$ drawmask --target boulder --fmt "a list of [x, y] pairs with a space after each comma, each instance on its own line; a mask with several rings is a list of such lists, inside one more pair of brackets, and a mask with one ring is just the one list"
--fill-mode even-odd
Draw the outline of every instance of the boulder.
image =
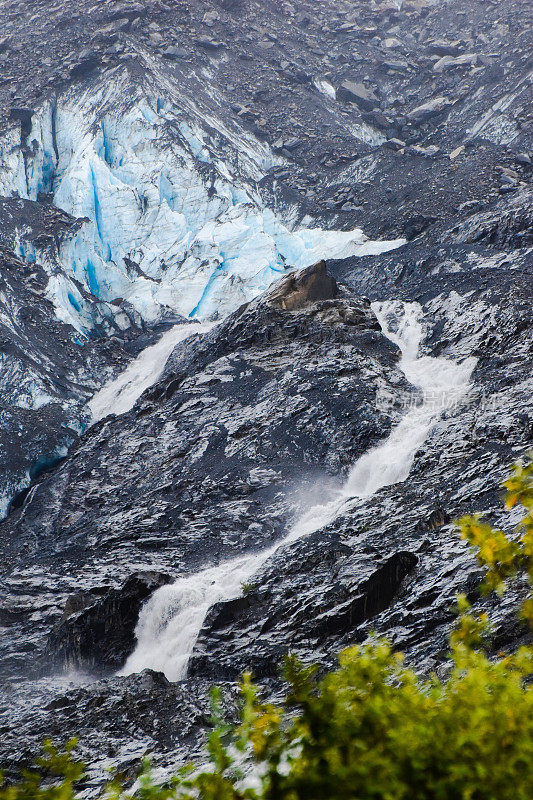
[[216, 22], [220, 20], [220, 16], [216, 10], [212, 10], [205, 13], [203, 17], [203, 23], [209, 27], [212, 27]]
[[207, 50], [215, 51], [223, 47], [223, 43], [220, 41], [211, 38], [207, 36], [200, 36], [195, 39], [195, 43], [199, 46]]
[[362, 83], [357, 83], [350, 80], [346, 80], [338, 87], [336, 95], [338, 99], [344, 102], [351, 102], [358, 106], [361, 110], [370, 111], [379, 103], [377, 96], [371, 90], [366, 88]]
[[457, 57], [449, 56], [442, 56], [433, 66], [433, 72], [440, 73], [460, 67], [475, 66], [478, 60], [478, 56], [475, 54], [466, 54]]
[[424, 147], [419, 145], [409, 145], [408, 152], [413, 155], [417, 155], [425, 157], [433, 157], [439, 153], [440, 151], [439, 147], [435, 145], [429, 145], [428, 147]]
[[381, 112], [374, 110], [369, 112], [363, 112], [362, 115], [363, 120], [371, 125], [382, 129], [386, 129], [390, 128], [394, 126], [394, 121]]
[[435, 40], [429, 44], [427, 49], [428, 53], [440, 56], [457, 56], [460, 52], [462, 44], [461, 40], [457, 40], [450, 42], [443, 40]]
[[406, 147], [406, 142], [394, 137], [387, 140], [383, 145], [389, 149], [395, 150], [399, 150]]
[[275, 284], [272, 290], [268, 293], [267, 300], [269, 305], [292, 311], [318, 301], [326, 300], [336, 297], [338, 293], [336, 281], [327, 273], [325, 261], [322, 260], [311, 266], [283, 278]]
[[410, 66], [408, 62], [404, 60], [394, 59], [391, 59], [382, 61], [382, 68], [395, 72], [405, 72], [409, 70]]
[[286, 138], [281, 137], [273, 143], [272, 147], [274, 151], [279, 151], [286, 150], [290, 151], [298, 147], [302, 142], [301, 138], [296, 137], [292, 137]]
[[401, 42], [397, 38], [393, 37], [387, 37], [381, 44], [381, 46], [386, 49], [395, 49], [401, 47]]
[[170, 45], [165, 48], [162, 52], [163, 57], [167, 59], [173, 60], [185, 58], [187, 57], [187, 52], [182, 48], [176, 46]]
[[429, 101], [415, 108], [407, 114], [408, 120], [412, 122], [424, 122], [447, 111], [453, 104], [453, 101], [448, 98], [440, 96], [442, 97], [436, 97]]
[[435, 220], [436, 218], [432, 216], [421, 214], [415, 214], [406, 219], [402, 226], [402, 234], [406, 239], [411, 240], [415, 238], [425, 231]]

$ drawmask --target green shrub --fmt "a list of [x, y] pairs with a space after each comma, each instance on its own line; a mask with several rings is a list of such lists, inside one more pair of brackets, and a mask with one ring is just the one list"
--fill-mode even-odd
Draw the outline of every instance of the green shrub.
[[[420, 680], [383, 638], [341, 652], [337, 669], [319, 678], [318, 666], [305, 666], [292, 656], [285, 660], [284, 673], [289, 689], [281, 705], [263, 704], [249, 674], [243, 677], [241, 721], [234, 729], [223, 721], [219, 691], [213, 692], [213, 726], [208, 747], [212, 768], [197, 772], [185, 767], [167, 786], [153, 784], [146, 766], [136, 796], [142, 800], [167, 800], [171, 798], [213, 800], [500, 800], [530, 800], [533, 796], [533, 688], [528, 681], [533, 673], [533, 648], [525, 645], [512, 654], [490, 659], [482, 650], [488, 623], [485, 615], [474, 615], [464, 596], [458, 599], [458, 622], [451, 636], [446, 678]], [[522, 503], [527, 512], [513, 538], [484, 524], [478, 517], [466, 517], [458, 522], [461, 533], [475, 549], [478, 560], [486, 569], [484, 591], [503, 591], [506, 582], [523, 572], [533, 585], [533, 465], [530, 457], [525, 467], [517, 464], [506, 483], [506, 508]], [[83, 767], [71, 758], [72, 742], [63, 755], [47, 744], [47, 758], [41, 762], [41, 773], [26, 773], [17, 785], [0, 788], [0, 800], [70, 800]], [[107, 797], [124, 800], [128, 796], [116, 783], [107, 788]], [[522, 616], [533, 623], [531, 592], [522, 609]], [[63, 776], [53, 787], [45, 785], [48, 773]], [[255, 789], [245, 775], [248, 768], [256, 768]]]
[[72, 800], [75, 786], [84, 774], [84, 765], [73, 758], [72, 753], [77, 743], [75, 738], [69, 740], [61, 751], [47, 739], [44, 744], [42, 757], [36, 761], [37, 770], [29, 771], [23, 770], [20, 782], [11, 786], [1, 785], [0, 790], [0, 799], [5, 800]]

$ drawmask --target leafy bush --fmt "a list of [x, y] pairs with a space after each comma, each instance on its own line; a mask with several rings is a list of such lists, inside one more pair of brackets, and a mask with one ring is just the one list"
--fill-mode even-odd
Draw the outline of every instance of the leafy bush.
[[[475, 615], [464, 597], [458, 599], [459, 619], [450, 640], [447, 678], [420, 680], [383, 638], [341, 652], [337, 669], [319, 678], [318, 666], [305, 666], [292, 656], [286, 659], [284, 672], [289, 688], [283, 705], [263, 704], [249, 675], [243, 676], [241, 722], [233, 729], [222, 720], [220, 692], [213, 691], [213, 729], [209, 737], [210, 770], [185, 768], [167, 785], [154, 785], [146, 765], [135, 796], [143, 800], [166, 800], [170, 798], [215, 800], [529, 800], [533, 797], [533, 688], [528, 680], [533, 673], [533, 646], [521, 647], [515, 653], [491, 659], [482, 650], [488, 622], [485, 615]], [[533, 464], [530, 457], [525, 466], [517, 465], [505, 483], [507, 509], [520, 502], [527, 511], [514, 538], [492, 528], [476, 516], [460, 519], [461, 534], [475, 549], [478, 560], [487, 570], [483, 590], [502, 592], [506, 582], [519, 573], [525, 573], [533, 587]], [[24, 774], [17, 785], [0, 788], [0, 800], [71, 800], [83, 767], [71, 758], [72, 741], [63, 754], [46, 744], [47, 757], [40, 762], [41, 772]], [[107, 797], [118, 800], [129, 797], [116, 782], [107, 786]], [[531, 591], [520, 613], [533, 624]], [[46, 783], [48, 774], [63, 776], [61, 781], [51, 785]]]
[[[57, 748], [47, 739], [44, 744], [42, 758], [37, 759], [36, 764], [39, 770], [29, 771], [23, 770], [21, 780], [18, 784], [11, 786], [4, 785], [0, 787], [0, 799], [5, 800], [72, 800], [74, 793], [74, 787], [84, 774], [84, 765], [73, 758], [72, 753], [77, 743], [75, 738], [68, 741], [62, 751]], [[53, 780], [58, 777], [62, 780]]]

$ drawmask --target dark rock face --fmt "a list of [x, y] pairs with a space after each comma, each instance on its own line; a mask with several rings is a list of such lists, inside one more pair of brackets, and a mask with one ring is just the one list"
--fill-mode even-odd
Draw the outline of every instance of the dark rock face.
[[46, 649], [45, 657], [66, 671], [77, 669], [97, 672], [118, 670], [133, 650], [135, 641], [134, 632], [141, 606], [155, 590], [171, 580], [169, 575], [156, 572], [132, 574], [119, 589], [111, 589], [100, 601], [90, 592], [79, 593], [68, 598], [61, 621], [52, 630]]
[[[108, 563], [114, 586], [127, 578], [138, 561], [174, 574], [187, 573], [216, 560], [269, 544], [278, 539], [294, 509], [296, 493], [318, 473], [332, 477], [390, 430], [390, 417], [375, 410], [376, 375], [384, 386], [392, 373], [396, 387], [408, 388], [396, 365], [395, 347], [383, 337], [369, 305], [354, 298], [337, 299], [290, 312], [274, 308], [266, 301], [255, 301], [203, 337], [194, 337], [175, 350], [160, 381], [144, 394], [132, 412], [96, 423], [73, 447], [61, 470], [40, 482], [22, 511], [13, 512], [0, 529], [4, 544], [16, 562], [29, 558], [48, 574], [52, 563], [76, 564], [75, 570], [64, 569], [47, 616], [59, 621], [67, 598], [80, 587], [95, 588], [102, 584], [94, 580], [98, 563]], [[15, 629], [6, 644], [16, 661], [27, 656], [17, 652]], [[351, 400], [347, 409], [344, 395], [349, 391]], [[31, 555], [23, 553], [30, 541]], [[10, 532], [20, 530], [20, 538]]]
[[488, 242], [500, 249], [530, 247], [533, 243], [533, 191], [529, 189], [522, 189], [505, 204], [501, 200], [488, 211], [482, 211], [471, 216], [452, 230], [452, 240], [465, 243]]
[[[10, 769], [5, 778], [15, 778], [19, 767], [31, 762], [36, 752], [34, 740], [36, 730], [46, 730], [54, 741], [62, 741], [65, 730], [82, 732], [79, 755], [88, 763], [88, 775], [82, 788], [95, 796], [100, 791], [108, 760], [115, 764], [127, 784], [131, 784], [139, 772], [139, 759], [147, 752], [170, 754], [166, 766], [175, 769], [189, 759], [200, 755], [210, 714], [210, 684], [200, 681], [190, 684], [171, 683], [160, 673], [146, 670], [139, 674], [120, 679], [108, 678], [90, 682], [65, 681], [61, 689], [51, 681], [42, 680], [39, 685], [39, 702], [35, 703], [31, 685], [22, 682], [10, 699], [10, 706], [16, 713], [19, 724], [2, 726], [2, 750], [4, 762]], [[235, 716], [237, 694], [235, 685], [226, 684], [221, 687], [225, 696], [229, 719]]]
[[[438, 669], [452, 617], [450, 610], [457, 592], [466, 590], [477, 608], [484, 602], [476, 591], [480, 572], [449, 521], [470, 510], [489, 509], [495, 524], [503, 524], [497, 487], [509, 461], [525, 449], [532, 430], [522, 422], [531, 355], [532, 305], [523, 288], [531, 285], [521, 251], [514, 252], [513, 266], [485, 267], [481, 286], [476, 269], [456, 267], [498, 252], [458, 243], [436, 262], [417, 241], [400, 253], [332, 263], [341, 296], [289, 312], [257, 300], [207, 335], [177, 347], [162, 378], [122, 417], [102, 421], [86, 434], [57, 471], [44, 477], [21, 512], [14, 511], [0, 529], [3, 547], [17, 567], [3, 578], [6, 597], [4, 667], [20, 675], [31, 640], [38, 670], [52, 625], [65, 633], [56, 653], [81, 652], [75, 637], [81, 632], [90, 650], [76, 663], [113, 664], [131, 648], [131, 614], [128, 618], [129, 646], [108, 630], [109, 650], [98, 651], [94, 635], [106, 609], [116, 608], [122, 594], [116, 583], [131, 576], [130, 564], [142, 562], [177, 577], [240, 552], [263, 548], [282, 535], [292, 516], [318, 497], [322, 488], [390, 430], [404, 412], [406, 398], [414, 396], [398, 371], [395, 348], [381, 336], [367, 301], [357, 300], [345, 286], [352, 284], [369, 295], [418, 297], [429, 319], [425, 352], [459, 358], [476, 353], [474, 393], [467, 403], [447, 411], [418, 453], [407, 482], [386, 488], [310, 537], [281, 549], [253, 578], [242, 597], [214, 606], [207, 615], [183, 684], [172, 685], [158, 677], [153, 691], [160, 711], [149, 715], [144, 677], [112, 678], [71, 690], [59, 684], [46, 689], [51, 700], [36, 715], [28, 685], [12, 684], [5, 713], [16, 705], [25, 752], [37, 749], [42, 732], [60, 730], [89, 737], [94, 729], [116, 754], [125, 743], [137, 754], [152, 746], [168, 767], [181, 752], [195, 752], [203, 717], [197, 693], [207, 683], [236, 678], [242, 669], [252, 668], [267, 686], [276, 689], [279, 660], [288, 649], [328, 665], [340, 648], [364, 639], [371, 629], [388, 635], [420, 670]], [[496, 642], [511, 644], [525, 634], [516, 627], [511, 596], [496, 614]], [[162, 737], [161, 731], [182, 728], [192, 731], [190, 738]], [[379, 384], [392, 398], [383, 407], [374, 393]], [[4, 753], [15, 763], [14, 739], [4, 742]], [[127, 728], [137, 717], [144, 739]], [[46, 526], [53, 508], [53, 548]], [[89, 594], [68, 601], [76, 585]], [[114, 582], [101, 581], [102, 563]], [[514, 371], [508, 372], [507, 353], [513, 352]], [[176, 692], [188, 699], [175, 710]], [[378, 287], [374, 270], [377, 262], [382, 277]]]
[[[196, 645], [195, 653], [189, 667], [189, 676], [209, 677], [215, 680], [237, 678], [244, 670], [251, 670], [259, 678], [276, 677], [282, 655], [289, 649], [309, 651], [328, 650], [328, 643], [345, 635], [358, 639], [357, 629], [390, 606], [404, 579], [417, 564], [418, 559], [413, 553], [399, 551], [382, 560], [364, 557], [344, 544], [334, 535], [326, 539], [322, 536], [305, 541], [284, 558], [276, 559], [276, 567], [258, 574], [252, 587], [243, 597], [215, 605], [209, 612]], [[244, 633], [236, 638], [231, 634], [236, 628]]]
[[328, 300], [336, 297], [338, 292], [336, 282], [326, 271], [326, 265], [323, 260], [316, 264], [298, 272], [287, 276], [274, 285], [268, 293], [268, 301], [271, 305], [290, 311], [300, 309], [309, 304], [321, 300]]
[[437, 116], [441, 115], [453, 105], [453, 101], [445, 97], [436, 97], [409, 112], [408, 119], [416, 123], [419, 122], [425, 122]]

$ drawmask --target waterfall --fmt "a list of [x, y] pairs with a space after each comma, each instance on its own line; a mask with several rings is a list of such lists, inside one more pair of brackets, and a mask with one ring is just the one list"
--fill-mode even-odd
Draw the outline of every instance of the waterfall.
[[187, 665], [207, 612], [213, 604], [240, 596], [242, 584], [248, 581], [272, 555], [283, 547], [328, 525], [356, 499], [369, 497], [384, 487], [403, 481], [408, 477], [415, 456], [443, 411], [460, 400], [468, 390], [475, 359], [470, 358], [460, 363], [442, 357], [418, 356], [419, 348], [424, 336], [424, 329], [421, 321], [422, 311], [418, 304], [388, 301], [371, 305], [384, 335], [399, 347], [401, 354], [399, 366], [407, 379], [419, 392], [419, 396], [385, 440], [360, 457], [351, 469], [343, 487], [326, 502], [313, 507], [297, 520], [282, 540], [264, 551], [243, 555], [185, 577], [157, 590], [141, 610], [136, 629], [137, 645], [120, 674], [128, 674], [148, 668], [164, 672], [170, 681], [186, 678]]
[[112, 414], [119, 415], [129, 411], [143, 392], [157, 381], [161, 375], [168, 359], [177, 344], [198, 333], [205, 333], [211, 329], [215, 323], [187, 323], [175, 325], [163, 334], [155, 344], [142, 350], [139, 354], [117, 378], [104, 385], [91, 399], [87, 405], [93, 423], [104, 417]]

